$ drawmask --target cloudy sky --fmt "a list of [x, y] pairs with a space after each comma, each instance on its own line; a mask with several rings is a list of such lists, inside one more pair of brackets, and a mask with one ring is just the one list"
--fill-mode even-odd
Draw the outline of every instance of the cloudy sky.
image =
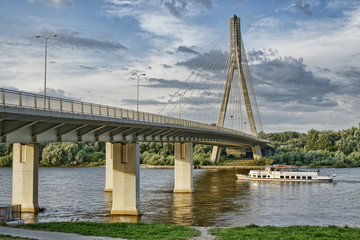
[[35, 38], [37, 34], [48, 36], [55, 33], [59, 36], [48, 39], [47, 95], [70, 98], [132, 109], [136, 109], [136, 80], [132, 73], [146, 73], [146, 78], [141, 79], [140, 94], [140, 110], [157, 113], [187, 78], [192, 69], [186, 64], [201, 56], [206, 55], [229, 28], [229, 19], [235, 14], [241, 18], [242, 35], [247, 53], [263, 126], [264, 132], [283, 131], [297, 131], [306, 132], [310, 129], [343, 129], [359, 125], [360, 119], [360, 1], [304, 0], [147, 0], [0, 0], [0, 87], [38, 93], [43, 93], [44, 69], [44, 40]]

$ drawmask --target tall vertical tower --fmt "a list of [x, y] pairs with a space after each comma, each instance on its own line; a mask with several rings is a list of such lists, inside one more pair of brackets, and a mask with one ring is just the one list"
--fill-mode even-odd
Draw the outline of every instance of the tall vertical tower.
[[[218, 120], [217, 126], [223, 127], [228, 104], [229, 97], [233, 78], [235, 69], [236, 71], [237, 69], [240, 80], [244, 98], [244, 101], [247, 113], [252, 135], [257, 137], [257, 131], [255, 123], [253, 111], [250, 100], [249, 96], [249, 92], [246, 80], [245, 81], [244, 71], [241, 60], [241, 52], [242, 48], [240, 26], [240, 19], [235, 14], [234, 17], [230, 19], [230, 62], [228, 70], [224, 93], [222, 103]], [[218, 146], [214, 146], [211, 159], [212, 162], [218, 162], [220, 158], [221, 148]], [[261, 150], [259, 146], [253, 146], [252, 149], [254, 158], [261, 157]]]

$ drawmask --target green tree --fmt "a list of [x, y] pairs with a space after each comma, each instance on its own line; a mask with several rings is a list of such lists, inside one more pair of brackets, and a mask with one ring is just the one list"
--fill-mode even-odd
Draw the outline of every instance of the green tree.
[[3, 156], [0, 157], [0, 167], [11, 167], [12, 165], [12, 153], [11, 155], [7, 155]]
[[328, 150], [329, 148], [331, 143], [328, 137], [325, 133], [320, 133], [319, 136], [318, 142], [317, 146], [318, 144], [318, 149], [324, 150]]
[[78, 150], [78, 145], [75, 143], [65, 142], [63, 143], [51, 143], [47, 144], [42, 153], [42, 158], [40, 162], [41, 166], [53, 166], [70, 165], [74, 165], [71, 163], [75, 161], [75, 155], [77, 154]]
[[317, 130], [313, 129], [312, 129], [308, 131], [307, 139], [305, 149], [308, 151], [312, 150], [316, 150], [317, 149], [317, 145], [319, 132]]
[[0, 156], [7, 156], [11, 154], [12, 152], [12, 144], [10, 144], [0, 143]]

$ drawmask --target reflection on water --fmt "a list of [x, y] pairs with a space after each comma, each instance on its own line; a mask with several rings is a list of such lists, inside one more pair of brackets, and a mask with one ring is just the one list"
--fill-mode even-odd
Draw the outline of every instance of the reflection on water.
[[193, 225], [193, 220], [192, 222], [193, 216], [192, 217], [193, 209], [193, 194], [189, 193], [175, 193], [177, 194], [173, 194], [173, 201], [171, 206], [172, 222], [176, 224], [187, 225]]
[[[39, 168], [39, 206], [46, 209], [36, 214], [24, 213], [23, 217], [26, 222], [65, 221], [75, 221], [80, 220], [106, 222], [157, 222], [201, 226], [241, 226], [250, 224], [283, 226], [290, 225], [346, 225], [360, 227], [360, 168], [346, 169], [336, 169], [338, 176], [333, 183], [288, 183], [266, 182], [236, 181], [235, 173], [247, 173], [247, 171], [233, 170], [208, 170], [198, 169], [194, 170], [194, 194], [173, 194], [174, 178], [174, 172], [170, 169], [141, 169], [140, 183], [140, 192], [141, 216], [111, 216], [112, 193], [104, 192], [105, 169], [101, 167], [92, 168]], [[11, 203], [11, 168], [0, 168], [0, 204]], [[323, 173], [330, 174], [332, 169], [322, 169]]]

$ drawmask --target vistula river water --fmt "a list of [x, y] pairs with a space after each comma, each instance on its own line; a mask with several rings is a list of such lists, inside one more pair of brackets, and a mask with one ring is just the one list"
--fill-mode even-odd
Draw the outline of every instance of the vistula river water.
[[[39, 168], [39, 206], [45, 210], [37, 214], [22, 214], [27, 223], [34, 222], [63, 221], [89, 221], [108, 222], [129, 221], [169, 223], [198, 226], [217, 226], [221, 227], [238, 226], [243, 226], [251, 224], [280, 226], [299, 225], [330, 225], [360, 227], [360, 168], [350, 168], [336, 169], [337, 176], [333, 183], [285, 183], [240, 181], [236, 180], [235, 173], [246, 173], [246, 170], [216, 170], [194, 169], [194, 194], [176, 194], [172, 192], [174, 184], [174, 171], [170, 169], [149, 169], [141, 168], [140, 173], [140, 200], [142, 215], [138, 217], [122, 217], [110, 215], [112, 194], [104, 192], [105, 172], [105, 167], [85, 167], [81, 168]], [[0, 204], [11, 203], [12, 168], [0, 168]], [[331, 174], [332, 170], [325, 168], [320, 171], [325, 174]]]

